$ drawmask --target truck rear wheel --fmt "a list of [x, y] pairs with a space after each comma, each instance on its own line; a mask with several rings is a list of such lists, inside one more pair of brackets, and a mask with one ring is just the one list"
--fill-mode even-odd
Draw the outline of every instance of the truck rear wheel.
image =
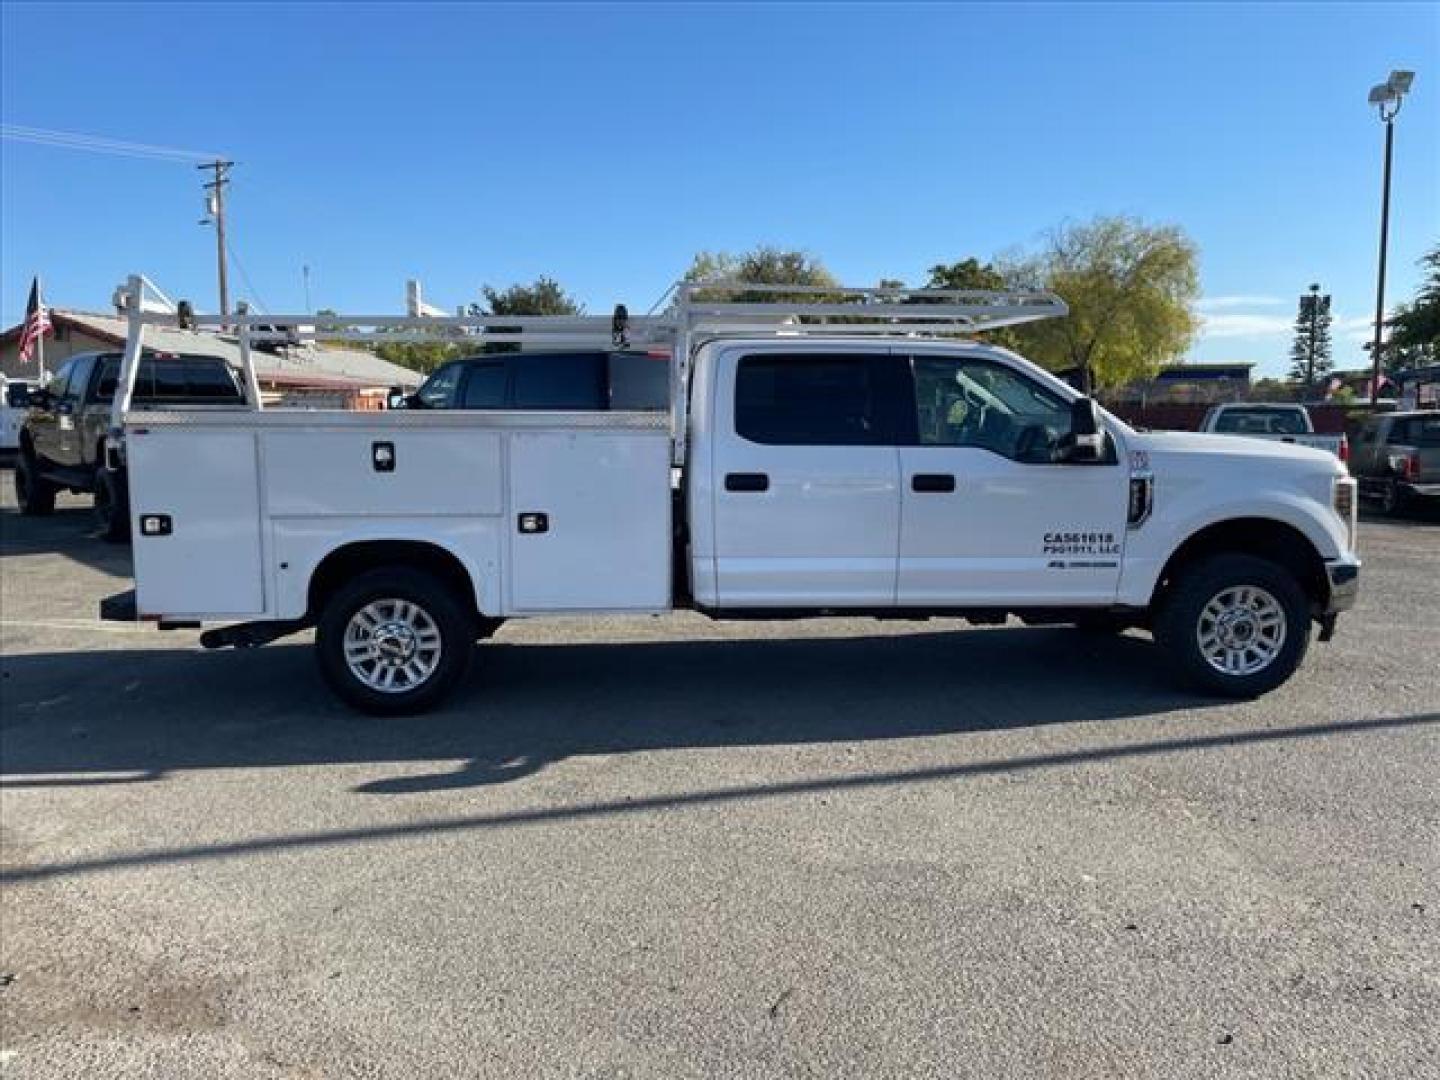
[[1253, 698], [1273, 690], [1288, 680], [1304, 659], [1310, 636], [1309, 604], [1305, 593], [1290, 571], [1270, 561], [1242, 554], [1223, 554], [1204, 558], [1183, 570], [1169, 592], [1155, 621], [1155, 639], [1167, 650], [1185, 681], [1206, 692], [1232, 698]]
[[27, 447], [23, 447], [17, 459], [14, 472], [14, 481], [17, 503], [22, 514], [28, 516], [39, 516], [52, 514], [58, 488], [39, 474], [38, 464], [32, 451]]
[[468, 667], [476, 634], [473, 618], [436, 578], [409, 567], [382, 567], [364, 572], [339, 590], [325, 603], [317, 628], [317, 656], [324, 679], [341, 698], [358, 710], [377, 715], [404, 715], [425, 711], [440, 703], [463, 677]]

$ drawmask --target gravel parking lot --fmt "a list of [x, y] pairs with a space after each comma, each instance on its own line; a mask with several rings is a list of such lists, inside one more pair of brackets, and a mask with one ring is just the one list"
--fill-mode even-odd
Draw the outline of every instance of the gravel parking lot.
[[0, 973], [0, 1059], [5, 1077], [854, 1076], [1440, 1077], [1440, 526], [1422, 522], [1366, 522], [1363, 602], [1288, 686], [1255, 704], [1220, 704], [1176, 692], [1143, 635], [1101, 641], [1056, 629], [971, 630], [949, 622], [714, 624], [697, 617], [510, 625], [481, 650], [468, 687], [444, 713], [400, 722], [356, 718], [322, 689], [304, 638], [245, 653], [202, 653], [193, 634], [95, 623], [96, 600], [128, 586], [128, 553], [89, 537], [88, 504], [68, 499], [53, 519], [20, 519], [3, 474]]

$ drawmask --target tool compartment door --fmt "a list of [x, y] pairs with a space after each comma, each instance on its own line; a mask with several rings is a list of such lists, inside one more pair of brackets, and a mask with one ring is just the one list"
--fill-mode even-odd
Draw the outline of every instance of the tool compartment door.
[[[230, 617], [264, 615], [257, 449], [254, 432], [178, 427], [131, 428], [126, 437], [137, 608], [142, 615]], [[168, 529], [163, 535], [146, 535], [141, 523], [146, 517], [159, 518]]]
[[584, 430], [580, 431], [515, 432], [510, 435], [510, 609], [516, 612], [565, 611], [661, 611], [670, 608], [671, 516], [669, 437], [664, 430]]

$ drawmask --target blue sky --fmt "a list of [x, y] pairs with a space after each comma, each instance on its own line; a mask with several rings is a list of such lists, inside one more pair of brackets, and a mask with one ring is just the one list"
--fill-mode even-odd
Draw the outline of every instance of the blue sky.
[[[1440, 7], [1433, 5], [532, 5], [4, 5], [0, 83], [4, 122], [223, 154], [238, 160], [231, 192], [231, 240], [245, 273], [232, 272], [232, 291], [281, 312], [303, 310], [302, 264], [311, 266], [313, 305], [367, 313], [400, 311], [406, 277], [422, 278], [428, 299], [447, 307], [476, 298], [479, 288], [552, 275], [595, 310], [647, 308], [699, 249], [741, 249], [763, 242], [811, 250], [848, 284], [895, 276], [917, 284], [932, 263], [1026, 247], [1057, 222], [1116, 212], [1182, 225], [1200, 246], [1206, 325], [1193, 359], [1258, 361], [1265, 372], [1282, 370], [1297, 293], [1316, 280], [1334, 295], [1338, 363], [1356, 367], [1374, 294], [1382, 129], [1364, 97], [1395, 66], [1418, 72], [1398, 124], [1389, 297], [1404, 298], [1419, 278], [1414, 262], [1440, 234]], [[19, 318], [32, 273], [42, 273], [53, 304], [102, 309], [120, 278], [139, 268], [170, 293], [215, 306], [213, 235], [200, 226], [200, 176], [192, 167], [5, 141], [0, 150], [0, 311], [6, 326]]]

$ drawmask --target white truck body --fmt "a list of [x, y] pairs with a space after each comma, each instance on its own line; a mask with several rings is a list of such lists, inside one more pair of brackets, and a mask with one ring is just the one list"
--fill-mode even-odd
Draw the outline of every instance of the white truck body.
[[[1213, 574], [1231, 553], [1265, 564], [1240, 594], [1231, 587], [1229, 622], [1200, 613], [1199, 641], [1231, 628], [1273, 636], [1270, 659], [1228, 636], [1207, 663], [1252, 693], [1283, 646], [1297, 664], [1312, 617], [1329, 633], [1356, 593], [1354, 483], [1334, 456], [1294, 445], [1193, 434], [1137, 433], [1043, 370], [1002, 348], [897, 332], [891, 318], [916, 318], [917, 308], [883, 304], [878, 333], [792, 323], [706, 334], [685, 323], [676, 339], [671, 412], [121, 412], [133, 517], [136, 615], [166, 624], [241, 623], [208, 635], [210, 644], [256, 644], [309, 624], [345, 642], [334, 653], [342, 696], [346, 658], [363, 655], [372, 675], [382, 666], [370, 630], [403, 652], [409, 600], [381, 600], [327, 631], [327, 618], [349, 583], [399, 567], [401, 583], [426, 574], [463, 603], [476, 627], [532, 615], [664, 612], [685, 606], [723, 618], [848, 613], [1062, 622], [1102, 616], [1165, 633], [1192, 564]], [[358, 690], [358, 706], [387, 712], [388, 685]], [[754, 305], [735, 304], [737, 319], [755, 321]], [[1012, 298], [990, 298], [992, 310], [1013, 310]], [[821, 316], [840, 305], [810, 305]]]
[[[126, 429], [139, 612], [201, 622], [301, 618], [307, 611], [309, 583], [322, 560], [348, 545], [379, 540], [418, 541], [438, 546], [458, 560], [470, 577], [481, 612], [497, 617], [574, 612], [660, 612], [671, 608], [669, 439], [664, 416], [644, 413], [276, 412], [133, 413]], [[520, 513], [548, 513], [552, 525], [546, 532], [520, 535], [514, 526]], [[142, 517], [159, 513], [170, 518], [171, 532], [161, 537], [143, 535]], [[387, 445], [392, 468], [378, 472], [373, 457], [376, 444]]]
[[1343, 434], [1316, 434], [1308, 408], [1299, 404], [1271, 403], [1230, 403], [1213, 406], [1206, 414], [1200, 427], [1200, 431], [1311, 447], [1329, 452], [1344, 460], [1348, 458], [1348, 442]]

